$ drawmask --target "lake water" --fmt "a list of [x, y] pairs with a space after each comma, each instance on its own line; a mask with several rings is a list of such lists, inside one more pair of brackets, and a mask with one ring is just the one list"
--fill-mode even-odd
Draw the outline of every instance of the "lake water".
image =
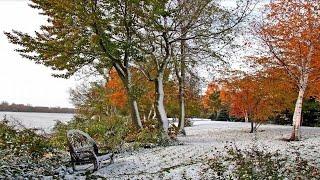
[[56, 113], [44, 113], [24, 112], [0, 112], [0, 119], [2, 120], [5, 115], [6, 119], [10, 121], [17, 121], [21, 122], [22, 125], [28, 128], [39, 128], [45, 130], [45, 132], [50, 132], [50, 131], [57, 121], [66, 122], [70, 121], [73, 118], [74, 114]]

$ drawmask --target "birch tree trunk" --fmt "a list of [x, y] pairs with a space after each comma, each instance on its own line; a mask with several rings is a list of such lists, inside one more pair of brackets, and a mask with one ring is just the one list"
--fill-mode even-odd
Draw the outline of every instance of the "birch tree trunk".
[[141, 129], [143, 128], [140, 116], [138, 105], [136, 100], [135, 99], [131, 99], [130, 101], [129, 99], [131, 114], [132, 121], [134, 125], [137, 129]]
[[307, 58], [302, 60], [302, 64], [304, 64], [304, 65], [301, 69], [301, 75], [299, 83], [299, 92], [295, 107], [293, 118], [293, 127], [291, 136], [292, 137], [288, 140], [297, 141], [301, 139], [301, 134], [300, 129], [302, 117], [302, 112], [303, 100], [306, 89], [308, 84], [308, 80], [310, 71], [309, 72], [310, 65], [314, 51], [314, 47], [311, 43], [310, 48]]
[[185, 104], [184, 89], [184, 85], [181, 83], [179, 83], [179, 107], [180, 105], [179, 110], [180, 108], [179, 113], [179, 125], [178, 123], [179, 132], [184, 132], [185, 120]]
[[150, 120], [153, 112], [154, 112], [154, 104], [153, 104], [149, 111], [147, 119]]
[[163, 136], [162, 138], [167, 139], [169, 138], [168, 135], [169, 122], [167, 116], [164, 105], [164, 94], [163, 79], [163, 75], [164, 74], [160, 73], [154, 82], [155, 82], [155, 89], [156, 97], [155, 106], [156, 114], [160, 124], [160, 126]]
[[301, 122], [302, 107], [303, 103], [303, 99], [305, 91], [305, 86], [302, 86], [299, 90], [299, 92], [298, 97], [296, 102], [295, 107], [293, 118], [293, 128], [290, 140], [294, 141], [299, 140], [300, 140], [301, 136], [300, 130]]

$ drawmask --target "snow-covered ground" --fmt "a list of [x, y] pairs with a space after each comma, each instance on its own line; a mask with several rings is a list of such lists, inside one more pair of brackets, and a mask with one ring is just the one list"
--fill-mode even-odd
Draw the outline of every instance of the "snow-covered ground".
[[302, 127], [302, 141], [296, 142], [286, 142], [281, 139], [290, 137], [291, 126], [267, 125], [263, 125], [259, 128], [258, 133], [252, 134], [248, 133], [250, 128], [250, 123], [226, 122], [205, 121], [197, 120], [192, 127], [186, 127], [186, 136], [177, 138], [184, 144], [182, 145], [163, 147], [159, 147], [151, 149], [144, 149], [134, 152], [120, 154], [116, 156], [114, 164], [103, 167], [94, 174], [109, 179], [200, 179], [203, 175], [203, 165], [204, 160], [218, 152], [223, 152], [226, 145], [233, 144], [239, 148], [246, 149], [256, 147], [269, 151], [274, 151], [279, 150], [284, 156], [290, 156], [295, 152], [299, 152], [301, 156], [320, 168], [320, 128]]

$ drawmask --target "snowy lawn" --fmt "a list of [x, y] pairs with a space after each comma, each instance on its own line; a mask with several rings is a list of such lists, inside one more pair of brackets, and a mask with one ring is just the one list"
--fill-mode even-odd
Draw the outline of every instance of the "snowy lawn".
[[114, 164], [103, 167], [93, 175], [110, 179], [200, 179], [206, 177], [205, 165], [203, 162], [210, 157], [213, 157], [216, 153], [225, 151], [225, 146], [232, 144], [242, 149], [258, 148], [264, 150], [272, 152], [278, 150], [284, 155], [289, 157], [294, 153], [300, 152], [301, 156], [320, 168], [320, 128], [302, 127], [302, 141], [296, 142], [286, 142], [281, 139], [290, 137], [291, 126], [267, 125], [263, 125], [259, 128], [257, 133], [253, 134], [248, 133], [250, 129], [250, 123], [205, 121], [197, 120], [192, 127], [187, 127], [186, 130], [187, 135], [184, 137], [178, 137], [179, 141], [183, 142], [183, 145], [172, 146], [168, 147], [158, 147], [151, 149], [144, 149], [134, 152], [120, 154], [116, 156]]

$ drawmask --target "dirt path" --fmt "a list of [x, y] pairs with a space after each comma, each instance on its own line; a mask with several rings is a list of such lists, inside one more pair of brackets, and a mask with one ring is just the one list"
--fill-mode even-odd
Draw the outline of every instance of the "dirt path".
[[269, 151], [274, 151], [278, 150], [283, 154], [288, 156], [294, 152], [297, 151], [305, 158], [320, 166], [320, 154], [319, 150], [320, 144], [320, 128], [314, 128], [302, 127], [302, 133], [303, 139], [299, 142], [287, 142], [280, 140], [290, 136], [291, 126], [266, 125], [261, 126], [258, 133], [254, 134], [248, 133], [251, 124], [245, 123], [222, 122], [206, 121], [196, 121], [193, 127], [186, 128], [187, 136], [178, 138], [184, 145], [165, 147], [159, 147], [151, 149], [143, 149], [137, 152], [120, 154], [115, 158], [115, 163], [99, 170], [95, 175], [111, 179], [201, 179], [205, 173], [203, 170], [203, 163], [205, 159], [212, 156], [219, 151], [223, 152], [225, 146], [232, 144], [240, 148], [245, 149], [255, 147]]

